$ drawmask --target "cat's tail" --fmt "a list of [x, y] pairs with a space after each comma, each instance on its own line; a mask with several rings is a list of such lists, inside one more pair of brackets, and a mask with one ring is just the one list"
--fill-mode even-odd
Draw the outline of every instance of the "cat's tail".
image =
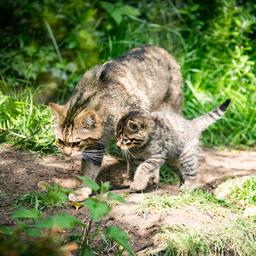
[[215, 122], [223, 117], [231, 101], [232, 100], [228, 99], [226, 101], [217, 108], [210, 112], [204, 115], [199, 117], [192, 120], [193, 125], [197, 128], [199, 132], [201, 132], [208, 128], [211, 125], [215, 123]]

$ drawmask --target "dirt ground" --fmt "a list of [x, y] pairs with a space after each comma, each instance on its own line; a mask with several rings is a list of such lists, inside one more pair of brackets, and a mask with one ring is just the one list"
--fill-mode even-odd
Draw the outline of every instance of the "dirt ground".
[[[9, 216], [12, 212], [12, 206], [15, 199], [18, 196], [30, 191], [38, 190], [38, 184], [42, 181], [46, 181], [50, 183], [56, 182], [65, 187], [73, 188], [79, 186], [79, 182], [73, 176], [79, 174], [80, 162], [77, 160], [66, 159], [60, 156], [40, 156], [29, 152], [19, 151], [7, 145], [0, 146], [0, 224], [11, 224]], [[157, 239], [157, 230], [164, 225], [172, 225], [185, 226], [189, 228], [216, 228], [216, 223], [223, 224], [227, 216], [223, 213], [224, 219], [217, 216], [209, 216], [209, 213], [203, 212], [196, 208], [190, 207], [182, 209], [171, 209], [165, 212], [159, 212], [144, 216], [138, 213], [138, 206], [148, 195], [168, 193], [174, 195], [178, 195], [178, 187], [173, 185], [160, 184], [158, 188], [146, 193], [128, 195], [127, 200], [127, 204], [114, 206], [109, 217], [108, 223], [121, 225], [129, 234], [132, 239], [133, 246], [138, 255], [146, 255], [146, 250], [150, 247], [154, 247], [154, 244]], [[227, 177], [247, 176], [256, 175], [256, 152], [250, 151], [224, 150], [220, 151], [212, 150], [202, 150], [202, 162], [197, 183], [211, 191]], [[118, 162], [110, 157], [106, 157], [100, 179], [110, 181], [114, 188], [118, 188], [117, 192], [128, 192], [122, 187], [127, 187], [128, 183], [125, 173], [126, 167], [124, 163]], [[77, 212], [70, 207], [69, 211], [77, 215], [84, 215], [83, 210]]]

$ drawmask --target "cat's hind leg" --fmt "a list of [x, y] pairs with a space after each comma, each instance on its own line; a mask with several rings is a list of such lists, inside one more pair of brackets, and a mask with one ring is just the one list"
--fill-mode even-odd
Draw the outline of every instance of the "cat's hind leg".
[[199, 165], [198, 152], [197, 148], [192, 148], [190, 147], [185, 149], [179, 157], [179, 159], [180, 171], [182, 179], [182, 186], [179, 188], [182, 190], [187, 190], [185, 189], [191, 190], [195, 189], [197, 187], [197, 183], [196, 181], [197, 177], [197, 173]]

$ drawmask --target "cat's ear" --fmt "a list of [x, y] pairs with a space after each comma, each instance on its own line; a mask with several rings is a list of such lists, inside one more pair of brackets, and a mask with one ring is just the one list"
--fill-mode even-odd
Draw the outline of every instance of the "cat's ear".
[[87, 110], [83, 110], [83, 111], [79, 113], [77, 117], [76, 117], [74, 122], [76, 127], [83, 128], [81, 129], [86, 129], [95, 128], [96, 126], [96, 113], [93, 111]]
[[65, 110], [65, 106], [62, 106], [55, 103], [49, 103], [48, 105], [52, 112], [54, 116], [58, 119], [63, 116]]

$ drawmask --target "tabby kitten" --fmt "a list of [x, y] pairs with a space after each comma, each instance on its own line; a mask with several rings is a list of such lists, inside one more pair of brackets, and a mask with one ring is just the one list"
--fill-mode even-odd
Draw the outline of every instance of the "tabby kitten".
[[[116, 127], [115, 135], [117, 140], [117, 146], [130, 155], [134, 160], [136, 169], [132, 184], [131, 189], [135, 191], [145, 190], [148, 185], [157, 184], [159, 181], [159, 169], [164, 163], [173, 164], [176, 160], [179, 165], [179, 171], [184, 188], [194, 188], [199, 161], [198, 153], [199, 147], [199, 137], [203, 130], [204, 130], [223, 116], [230, 102], [229, 98], [218, 108], [202, 116], [192, 120], [187, 120], [178, 114], [167, 110], [147, 114], [137, 111], [131, 111], [120, 117]], [[131, 177], [134, 174], [130, 172]]]
[[48, 103], [55, 116], [54, 125], [54, 131], [58, 147], [60, 148], [63, 153], [69, 156], [82, 158], [82, 169], [85, 174], [93, 179], [97, 178], [104, 153], [104, 146], [114, 134], [115, 127], [120, 111], [129, 111], [133, 109], [140, 111], [155, 111], [163, 104], [167, 105], [176, 112], [181, 112], [183, 99], [182, 94], [182, 80], [179, 66], [173, 58], [164, 49], [154, 46], [145, 46], [134, 49], [128, 53], [114, 60], [109, 61], [102, 65], [97, 66], [86, 72], [84, 76], [76, 87], [71, 97], [66, 104], [60, 105], [53, 103]]

